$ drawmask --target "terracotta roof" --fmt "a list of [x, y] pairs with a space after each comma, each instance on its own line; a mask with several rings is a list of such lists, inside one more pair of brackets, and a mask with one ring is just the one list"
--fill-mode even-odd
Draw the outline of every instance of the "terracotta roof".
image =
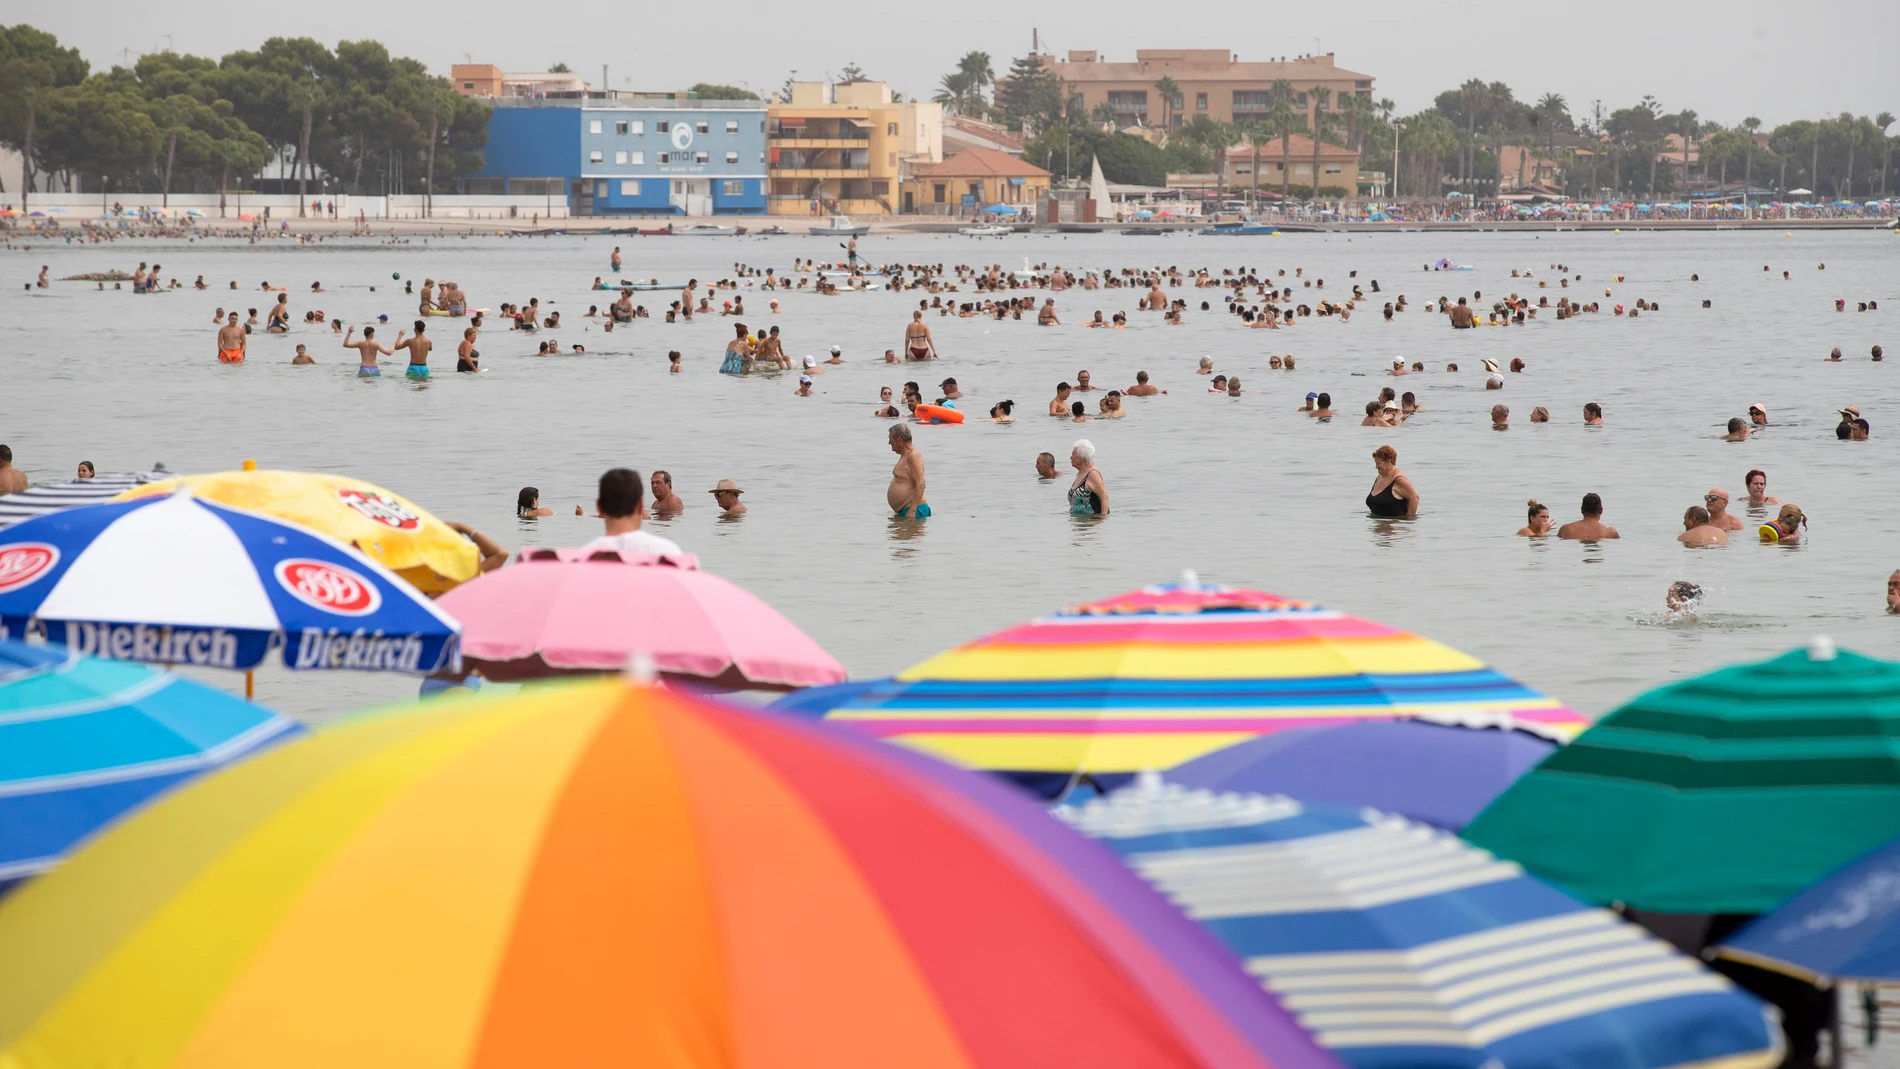
[[1025, 141], [1020, 133], [1010, 131], [1001, 125], [961, 116], [945, 116], [944, 121], [943, 136], [946, 146], [958, 151], [980, 148], [996, 149], [1014, 155], [1020, 155]]
[[[1304, 158], [1310, 161], [1313, 156], [1313, 140], [1309, 136], [1293, 133], [1287, 139], [1291, 157], [1296, 160]], [[1320, 159], [1359, 159], [1359, 153], [1344, 147], [1322, 142], [1320, 148]], [[1262, 140], [1260, 144], [1261, 159], [1278, 159], [1284, 152], [1278, 136]], [[1243, 142], [1229, 147], [1226, 152], [1228, 159], [1252, 161], [1253, 147]]]
[[1001, 151], [990, 149], [970, 149], [950, 157], [939, 163], [918, 164], [912, 173], [919, 177], [1028, 177], [1049, 178], [1051, 173]]

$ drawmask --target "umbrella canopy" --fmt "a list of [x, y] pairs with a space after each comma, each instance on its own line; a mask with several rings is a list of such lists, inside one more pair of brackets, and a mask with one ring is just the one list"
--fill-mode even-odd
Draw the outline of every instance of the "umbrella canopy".
[[355, 718], [195, 784], [130, 818], [0, 907], [0, 1064], [468, 1066], [938, 1066], [1337, 1067], [1223, 950], [1112, 858], [999, 784], [811, 724], [699, 703], [673, 692], [611, 679], [558, 683], [502, 697], [438, 698], [402, 713]]
[[297, 724], [264, 708], [171, 674], [128, 663], [80, 657], [63, 648], [0, 641], [0, 893], [20, 880], [56, 866], [75, 845], [127, 811], [185, 780], [302, 732]]
[[1349, 724], [1277, 732], [1225, 748], [1170, 769], [1168, 780], [1189, 787], [1293, 796], [1309, 801], [1380, 809], [1456, 833], [1495, 797], [1558, 746], [1547, 734], [1500, 721], [1496, 726], [1473, 727], [1416, 720], [1367, 720]]
[[288, 520], [354, 546], [427, 594], [440, 594], [477, 575], [481, 556], [475, 544], [406, 498], [368, 482], [339, 475], [277, 470], [242, 470], [174, 478], [138, 487], [123, 495], [124, 500], [167, 493], [185, 485], [194, 496]]
[[1739, 930], [1716, 948], [1718, 955], [1820, 983], [1854, 981], [1878, 984], [1900, 983], [1900, 840], [1867, 854]]
[[1591, 901], [1662, 913], [1753, 914], [1773, 908], [1864, 852], [1900, 836], [1900, 665], [1836, 650], [1824, 639], [1811, 650], [1797, 650], [1767, 661], [1735, 666], [1646, 692], [1606, 716], [1505, 791], [1466, 828], [1466, 838]]
[[124, 660], [250, 670], [275, 646], [282, 645], [284, 666], [293, 669], [349, 669], [430, 674], [457, 663], [455, 621], [374, 561], [327, 536], [278, 519], [195, 498], [183, 491], [164, 496], [72, 508], [19, 523], [0, 531], [0, 637], [19, 637], [35, 622], [55, 640], [81, 653]]
[[1793, 196], [1811, 196], [1813, 191], [1805, 188], [1796, 188], [1787, 191], [1788, 195]]
[[1182, 583], [1152, 587], [1078, 606], [982, 638], [913, 666], [886, 684], [847, 700], [827, 715], [866, 731], [976, 768], [1019, 773], [1129, 774], [1147, 768], [1167, 768], [1248, 738], [1277, 730], [1442, 712], [1507, 713], [1574, 733], [1584, 723], [1577, 713], [1456, 651], [1399, 630], [1279, 595], [1201, 583], [1190, 574]]
[[205, 214], [201, 209], [195, 208], [186, 209], [187, 216], [201, 217]]
[[1595, 909], [1444, 833], [1371, 811], [1298, 802], [1282, 797], [1196, 791], [1155, 781], [1058, 813], [1123, 856], [1130, 866], [1225, 943], [1324, 1045], [1357, 1069], [1658, 1069], [1665, 1066], [1768, 1067], [1780, 1062], [1779, 1033], [1759, 1002], [1661, 940], [1605, 910]]
[[983, 209], [984, 213], [1015, 215], [1019, 209], [1009, 205], [999, 203], [990, 205]]
[[19, 492], [0, 496], [0, 529], [21, 521], [77, 505], [103, 502], [143, 483], [170, 477], [162, 472], [142, 473], [100, 473], [91, 479], [80, 479], [34, 486]]
[[570, 673], [596, 673], [623, 669], [635, 653], [651, 656], [660, 672], [727, 689], [785, 689], [843, 682], [844, 667], [772, 607], [729, 581], [699, 570], [694, 558], [643, 558], [630, 564], [611, 550], [580, 557], [542, 550], [525, 552], [517, 565], [490, 573], [445, 595], [438, 604], [463, 624], [462, 650], [465, 667], [495, 681], [510, 681]]

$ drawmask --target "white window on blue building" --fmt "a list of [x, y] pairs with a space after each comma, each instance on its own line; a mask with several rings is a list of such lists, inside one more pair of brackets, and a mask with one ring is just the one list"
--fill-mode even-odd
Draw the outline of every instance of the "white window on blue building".
[[603, 151], [596, 149], [589, 152], [589, 162], [598, 164], [603, 162]]
[[615, 151], [615, 157], [614, 161], [616, 165], [624, 165], [628, 164], [629, 156], [629, 152], [622, 150]]
[[695, 154], [694, 162], [701, 165], [709, 163], [709, 153], [702, 151]]
[[644, 120], [632, 120], [630, 123], [630, 132], [634, 135], [644, 135]]
[[589, 121], [589, 133], [598, 135], [602, 133], [603, 125], [602, 120], [594, 119]]
[[728, 120], [725, 125], [725, 132], [728, 134], [738, 134], [738, 120]]
[[709, 133], [709, 123], [705, 121], [701, 121], [696, 124], [696, 132], [700, 134], [705, 134]]
[[739, 153], [736, 151], [728, 151], [725, 155], [725, 162], [729, 164], [736, 164], [739, 160]]
[[620, 183], [620, 195], [624, 197], [636, 197], [640, 195], [641, 191], [641, 184], [639, 180], [622, 180]]
[[744, 180], [723, 180], [721, 184], [721, 195], [727, 197], [740, 197], [744, 195]]
[[634, 150], [629, 153], [631, 165], [645, 165], [645, 154], [643, 150]]

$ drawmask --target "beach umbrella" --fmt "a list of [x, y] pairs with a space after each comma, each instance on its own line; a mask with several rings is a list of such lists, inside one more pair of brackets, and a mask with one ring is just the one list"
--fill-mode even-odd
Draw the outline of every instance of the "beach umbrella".
[[1796, 188], [1787, 191], [1788, 195], [1793, 196], [1811, 196], [1813, 191], [1805, 188]]
[[185, 214], [194, 217], [201, 217], [205, 214], [201, 209], [191, 208], [186, 210]]
[[1577, 713], [1457, 651], [1400, 630], [1281, 595], [1202, 583], [1190, 573], [1180, 583], [1156, 586], [1069, 608], [976, 640], [922, 662], [832, 710], [827, 718], [970, 767], [1010, 774], [1023, 784], [1054, 792], [1077, 773], [1124, 778], [1143, 769], [1165, 769], [1244, 739], [1285, 729], [1445, 712], [1506, 713], [1573, 733], [1584, 725]]
[[458, 664], [456, 622], [374, 560], [318, 532], [265, 515], [199, 499], [182, 490], [165, 496], [77, 507], [20, 522], [0, 532], [0, 637], [19, 637], [35, 626], [76, 652], [121, 660], [252, 670], [280, 645], [284, 665], [292, 670], [345, 669], [431, 674]]
[[39, 211], [33, 211], [29, 213], [29, 217], [45, 217], [47, 213]]
[[635, 653], [651, 657], [660, 672], [698, 685], [729, 689], [787, 689], [843, 682], [844, 667], [774, 608], [735, 584], [698, 568], [694, 557], [640, 557], [629, 563], [613, 550], [590, 553], [543, 550], [524, 551], [518, 563], [483, 576], [443, 596], [439, 606], [461, 622], [464, 667], [494, 681], [511, 681], [565, 674], [619, 671]]
[[475, 544], [409, 499], [367, 481], [340, 475], [281, 470], [256, 470], [247, 464], [244, 470], [170, 478], [131, 489], [120, 498], [126, 500], [171, 493], [183, 485], [198, 499], [216, 502], [288, 520], [355, 547], [426, 594], [440, 594], [477, 575], [481, 556]]
[[1887, 844], [1858, 859], [1740, 929], [1715, 948], [1717, 955], [1817, 983], [1861, 982], [1871, 984], [1900, 983], [1900, 840]]
[[26, 490], [0, 496], [0, 529], [23, 520], [83, 504], [99, 503], [152, 480], [169, 478], [168, 473], [154, 471], [142, 473], [99, 473], [90, 479], [78, 479], [30, 487]]
[[62, 646], [0, 641], [0, 894], [22, 880], [55, 867], [80, 842], [147, 800], [203, 773], [302, 733], [301, 726], [264, 708], [167, 672], [124, 662], [81, 657]]
[[193, 784], [136, 814], [0, 905], [0, 1064], [70, 1065], [631, 1066], [1099, 1066], [1336, 1069], [1337, 1065], [1209, 938], [1106, 853], [999, 784], [818, 726], [699, 702], [664, 689], [609, 679], [556, 683], [506, 696], [439, 697], [402, 711], [354, 718]]
[[1057, 813], [1122, 856], [1128, 865], [1236, 953], [1249, 971], [1327, 1047], [1355, 1069], [1623, 1069], [1771, 1067], [1781, 1060], [1779, 1033], [1761, 1003], [1673, 947], [1607, 910], [1593, 908], [1447, 833], [1366, 809], [1329, 806], [1274, 796], [1199, 791], [1145, 779], [1136, 786]]
[[1841, 651], [1822, 638], [1811, 647], [1757, 663], [1737, 665], [1645, 692], [1607, 715], [1506, 790], [1465, 829], [1465, 837], [1587, 900], [1658, 913], [1753, 914], [1769, 910], [1864, 852], [1900, 837], [1900, 665]]
[[68, 211], [67, 207], [59, 206], [53, 206], [46, 209], [50, 212], [55, 213], [64, 213]]
[[1238, 743], [1177, 766], [1167, 773], [1169, 781], [1193, 788], [1284, 795], [1330, 804], [1370, 807], [1456, 832], [1501, 792], [1556, 748], [1559, 738], [1543, 727], [1502, 717], [1470, 725], [1422, 720], [1368, 720], [1326, 727], [1290, 729]]
[[983, 209], [985, 213], [1013, 215], [1017, 214], [1018, 209], [1008, 205], [999, 203], [993, 204]]

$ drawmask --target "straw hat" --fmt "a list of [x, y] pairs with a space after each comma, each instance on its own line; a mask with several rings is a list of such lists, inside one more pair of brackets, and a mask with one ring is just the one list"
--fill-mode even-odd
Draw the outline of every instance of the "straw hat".
[[742, 494], [743, 492], [732, 479], [721, 479], [717, 483], [714, 489], [708, 492], [715, 494], [723, 492], [730, 492], [736, 494]]

